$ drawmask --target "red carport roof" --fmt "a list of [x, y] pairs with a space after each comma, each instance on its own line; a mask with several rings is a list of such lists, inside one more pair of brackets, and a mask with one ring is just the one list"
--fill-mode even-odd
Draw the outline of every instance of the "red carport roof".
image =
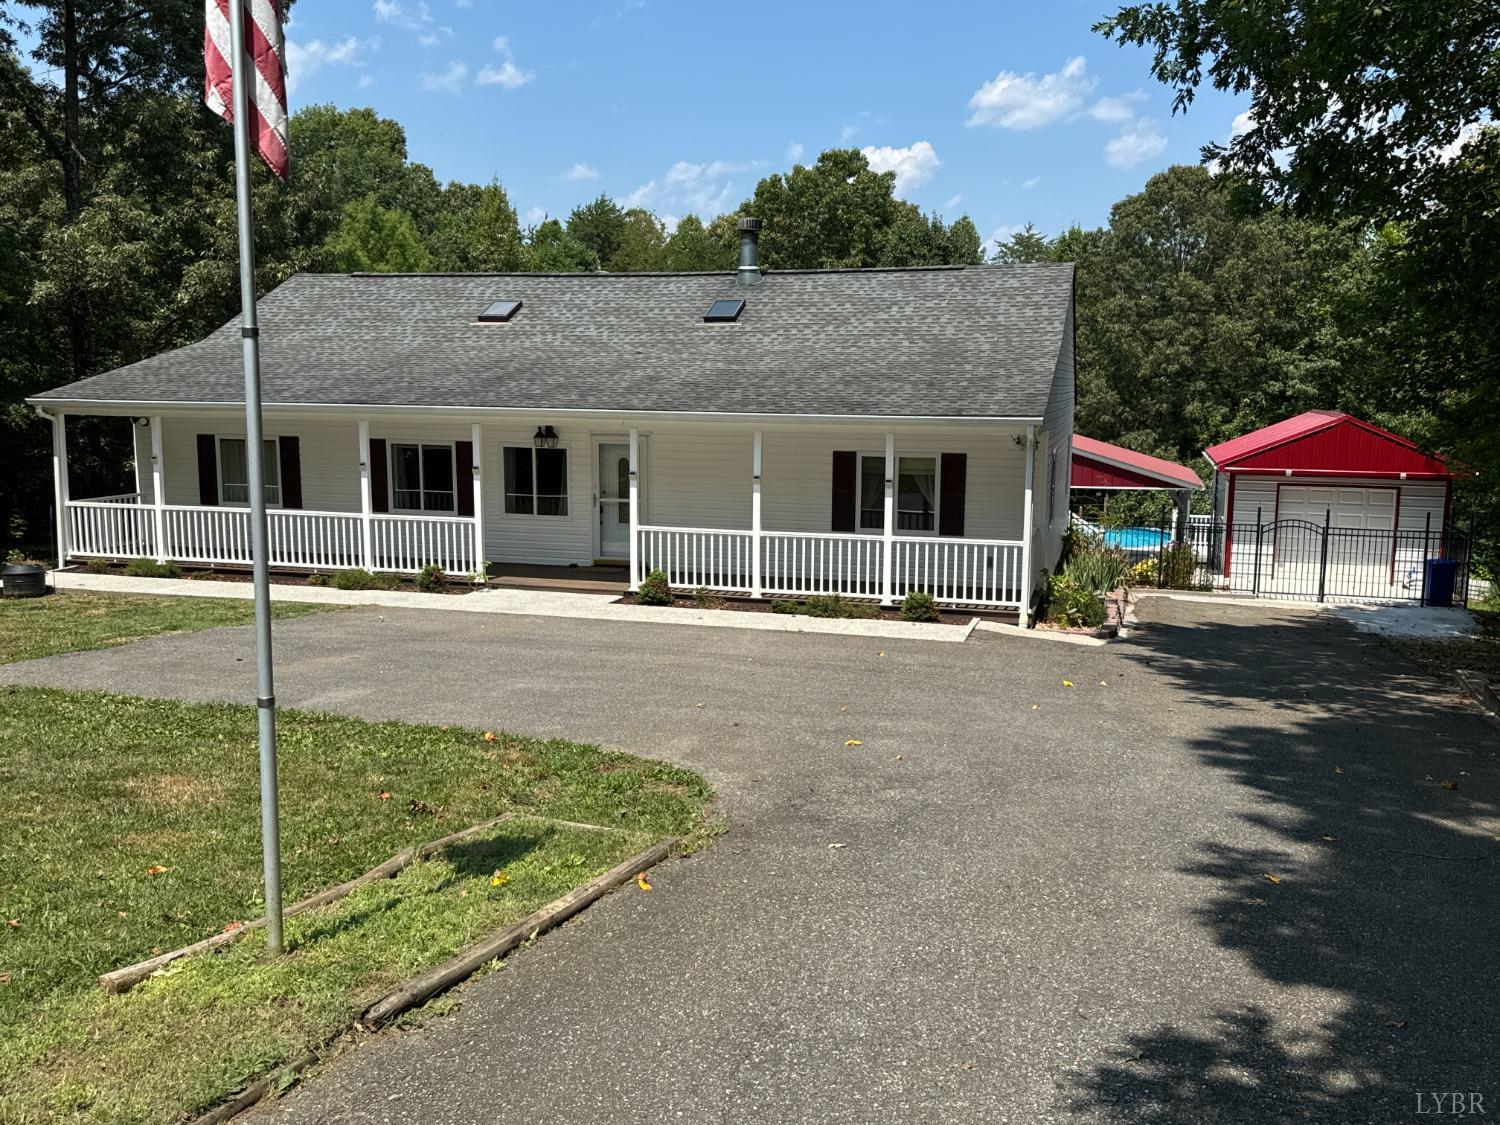
[[1285, 471], [1323, 474], [1440, 477], [1450, 477], [1453, 471], [1443, 460], [1422, 452], [1414, 442], [1348, 414], [1339, 411], [1312, 410], [1207, 448], [1204, 456], [1220, 471]]
[[1190, 467], [1074, 433], [1072, 440], [1073, 457], [1071, 483], [1073, 488], [1133, 488], [1202, 489], [1204, 484]]

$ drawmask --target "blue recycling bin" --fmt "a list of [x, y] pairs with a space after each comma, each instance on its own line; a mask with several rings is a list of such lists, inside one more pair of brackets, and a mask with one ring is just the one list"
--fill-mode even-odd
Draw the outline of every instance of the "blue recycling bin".
[[1429, 559], [1426, 564], [1423, 605], [1439, 607], [1451, 607], [1453, 603], [1457, 572], [1459, 564], [1456, 560], [1442, 559]]

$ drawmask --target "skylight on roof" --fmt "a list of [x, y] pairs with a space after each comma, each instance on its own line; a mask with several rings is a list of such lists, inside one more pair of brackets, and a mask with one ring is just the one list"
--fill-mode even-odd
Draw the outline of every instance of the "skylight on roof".
[[478, 317], [478, 321], [484, 323], [501, 323], [509, 321], [522, 306], [522, 300], [506, 300], [493, 301]]
[[722, 298], [714, 300], [704, 318], [705, 322], [732, 322], [737, 320], [746, 303], [744, 299], [726, 299]]

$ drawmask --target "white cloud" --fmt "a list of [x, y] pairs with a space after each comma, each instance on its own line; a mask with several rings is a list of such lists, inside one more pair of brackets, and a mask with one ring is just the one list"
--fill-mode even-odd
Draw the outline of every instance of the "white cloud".
[[1022, 181], [1021, 186], [1023, 190], [1030, 190], [1040, 185], [1043, 178], [1039, 175], [1030, 177]]
[[805, 151], [803, 143], [792, 141], [787, 144], [786, 157], [787, 161], [791, 163], [795, 163], [801, 160]]
[[1134, 119], [1136, 111], [1133, 104], [1144, 100], [1145, 96], [1142, 92], [1138, 91], [1133, 94], [1121, 97], [1106, 96], [1099, 99], [1088, 109], [1088, 115], [1097, 120], [1113, 123], [1120, 123]]
[[576, 162], [563, 175], [563, 179], [572, 182], [576, 182], [596, 180], [601, 177], [599, 171], [585, 162]]
[[290, 39], [286, 40], [286, 80], [289, 94], [318, 71], [329, 65], [363, 66], [365, 53], [378, 48], [378, 40], [363, 40], [351, 36], [330, 45], [318, 38], [303, 44]]
[[362, 74], [356, 83], [356, 87], [361, 90], [371, 88], [375, 83], [375, 79], [373, 75], [369, 74]]
[[452, 27], [438, 24], [425, 0], [421, 0], [413, 6], [409, 6], [402, 0], [374, 0], [372, 7], [376, 21], [415, 33], [418, 43], [425, 48], [432, 48], [454, 35]]
[[1256, 123], [1253, 111], [1247, 110], [1236, 115], [1231, 122], [1230, 133], [1231, 140], [1238, 136], [1248, 133], [1255, 128]]
[[1462, 127], [1453, 141], [1439, 149], [1437, 154], [1439, 160], [1446, 163], [1458, 156], [1464, 147], [1488, 126], [1490, 122], [1473, 122]]
[[924, 139], [906, 147], [878, 146], [867, 146], [861, 149], [872, 170], [879, 172], [895, 172], [894, 193], [903, 198], [908, 191], [929, 181], [941, 162], [932, 145]]
[[966, 124], [1018, 129], [1036, 128], [1075, 114], [1097, 83], [1088, 74], [1084, 56], [1075, 56], [1067, 61], [1059, 72], [1046, 74], [1038, 78], [1034, 71], [1023, 74], [1003, 70], [973, 94], [969, 102], [971, 114]]
[[692, 212], [705, 219], [721, 214], [738, 201], [740, 194], [734, 177], [758, 166], [760, 162], [738, 163], [719, 161], [704, 163], [678, 161], [662, 176], [639, 186], [622, 200], [626, 207], [641, 207], [677, 215]]
[[454, 60], [442, 71], [437, 73], [421, 72], [420, 78], [423, 88], [428, 91], [442, 91], [458, 95], [461, 86], [468, 73], [468, 68], [464, 63]]
[[476, 85], [500, 85], [507, 89], [515, 89], [527, 83], [535, 77], [534, 73], [523, 70], [516, 65], [513, 52], [505, 36], [494, 39], [493, 48], [502, 57], [499, 66], [486, 66], [480, 69], [475, 78]]
[[949, 211], [958, 207], [961, 203], [963, 198], [962, 194], [954, 194], [947, 199], [943, 205], [943, 211]]
[[1126, 125], [1119, 135], [1107, 143], [1104, 150], [1107, 162], [1115, 168], [1128, 169], [1159, 155], [1167, 148], [1167, 138], [1158, 132], [1154, 122], [1146, 118], [1140, 118]]
[[526, 211], [524, 218], [526, 225], [531, 226], [537, 226], [547, 218], [547, 212], [545, 208], [538, 206], [533, 206]]

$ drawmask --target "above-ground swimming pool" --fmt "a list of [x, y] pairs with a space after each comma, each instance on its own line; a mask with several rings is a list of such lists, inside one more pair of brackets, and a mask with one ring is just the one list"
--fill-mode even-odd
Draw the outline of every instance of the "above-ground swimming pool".
[[1115, 547], [1128, 551], [1156, 551], [1171, 541], [1170, 534], [1156, 528], [1142, 527], [1124, 527], [1126, 528], [1106, 529], [1103, 533], [1104, 542], [1107, 546]]

